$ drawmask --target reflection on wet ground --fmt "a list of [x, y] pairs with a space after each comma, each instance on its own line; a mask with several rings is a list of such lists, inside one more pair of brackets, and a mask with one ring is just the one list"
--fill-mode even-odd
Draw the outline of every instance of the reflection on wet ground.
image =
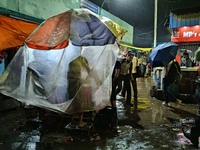
[[194, 149], [189, 140], [185, 138], [181, 130], [182, 126], [191, 126], [194, 120], [198, 108], [196, 104], [176, 104], [172, 103], [170, 107], [162, 106], [162, 100], [150, 97], [149, 91], [151, 86], [153, 85], [151, 78], [138, 78], [138, 99], [135, 103], [135, 107], [126, 107], [124, 98], [119, 96], [117, 98], [117, 124], [116, 128], [110, 129], [102, 128], [94, 129], [88, 137], [88, 133], [81, 130], [73, 134], [68, 134], [65, 129], [65, 126], [69, 123], [69, 119], [67, 117], [54, 114], [49, 116], [44, 120], [41, 121], [37, 109], [26, 109], [20, 108], [0, 113], [0, 149], [11, 150], [9, 149], [30, 150], [41, 150], [46, 149], [51, 150], [70, 150], [68, 149], [77, 150], [83, 149], [92, 150], [138, 150], [145, 149], [149, 150], [154, 149]]

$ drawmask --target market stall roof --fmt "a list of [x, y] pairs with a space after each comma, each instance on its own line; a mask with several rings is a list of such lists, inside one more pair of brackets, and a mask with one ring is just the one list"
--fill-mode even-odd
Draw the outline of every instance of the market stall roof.
[[12, 18], [2, 15], [0, 15], [0, 51], [2, 50], [6, 50], [12, 48], [21, 46], [25, 40], [32, 32], [38, 25], [39, 24], [31, 23], [17, 19]]
[[87, 9], [81, 8], [83, 9], [75, 9], [64, 12], [49, 18], [38, 26], [38, 27], [25, 41], [29, 48], [44, 50], [57, 49], [65, 48], [68, 44], [69, 40], [71, 41], [73, 45], [77, 46], [88, 45], [93, 46], [91, 45], [101, 46], [107, 44], [113, 44], [117, 38], [119, 42], [127, 31], [127, 30], [122, 27], [108, 18], [98, 15]]
[[176, 28], [186, 26], [192, 26], [199, 25], [200, 23], [200, 6], [195, 7], [182, 9], [172, 10], [170, 13], [169, 29], [170, 28]]
[[24, 41], [30, 34], [38, 25], [39, 24], [44, 21], [43, 19], [39, 19], [28, 15], [1, 7], [0, 8], [0, 51], [5, 50], [7, 50], [11, 48], [18, 47], [22, 45]]

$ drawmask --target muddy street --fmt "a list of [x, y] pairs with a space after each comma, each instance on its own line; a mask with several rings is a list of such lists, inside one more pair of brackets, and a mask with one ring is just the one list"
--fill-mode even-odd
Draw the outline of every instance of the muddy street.
[[8, 150], [12, 149], [27, 150], [41, 150], [45, 149], [60, 150], [78, 150], [82, 149], [89, 150], [133, 150], [148, 149], [146, 150], [155, 149], [195, 149], [188, 139], [184, 137], [181, 128], [185, 126], [188, 127], [194, 122], [194, 118], [196, 115], [198, 107], [194, 102], [178, 104], [173, 103], [168, 107], [162, 105], [163, 100], [159, 100], [149, 95], [150, 89], [153, 83], [151, 78], [138, 78], [138, 100], [135, 107], [126, 107], [124, 98], [118, 95], [117, 98], [117, 117], [116, 128], [111, 129], [103, 124], [99, 124], [97, 128], [92, 129], [89, 133], [87, 129], [75, 130], [67, 130], [66, 127], [69, 123], [69, 118], [64, 115], [60, 115], [53, 113], [44, 113], [45, 119], [41, 120], [40, 117], [40, 111], [36, 108], [29, 108], [17, 107], [13, 109], [5, 110], [0, 112], [0, 149], [4, 149]]

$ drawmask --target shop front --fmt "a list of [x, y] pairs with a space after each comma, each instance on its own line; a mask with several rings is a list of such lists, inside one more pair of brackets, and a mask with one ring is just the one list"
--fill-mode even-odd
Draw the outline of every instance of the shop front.
[[[171, 40], [179, 45], [180, 49], [180, 52], [178, 53], [179, 57], [176, 57], [180, 59], [178, 61], [180, 62], [182, 74], [182, 80], [180, 84], [180, 91], [179, 89], [180, 95], [180, 99], [185, 99], [189, 100], [194, 99], [195, 90], [196, 88], [195, 81], [198, 75], [197, 70], [198, 66], [198, 62], [195, 61], [195, 59], [194, 55], [196, 51], [200, 46], [200, 26], [198, 25], [194, 25], [196, 26], [190, 26], [175, 28], [173, 30], [172, 36]], [[188, 53], [190, 58], [193, 62], [195, 65], [191, 67], [185, 67], [184, 64], [185, 58], [184, 60], [183, 53], [184, 51]]]
[[179, 45], [180, 49], [180, 50], [184, 50], [188, 52], [190, 54], [190, 58], [196, 63], [194, 59], [194, 55], [196, 51], [200, 45], [200, 25], [196, 25], [194, 26], [188, 26], [176, 28], [173, 28], [172, 36], [171, 40]]
[[[200, 6], [192, 8], [175, 10], [170, 13], [169, 27], [172, 34], [171, 38], [171, 42], [172, 41], [179, 45], [179, 50], [177, 56], [177, 58], [181, 66], [182, 76], [182, 80], [180, 84], [179, 89], [180, 99], [193, 100], [194, 100], [195, 91], [196, 87], [195, 81], [198, 75], [197, 70], [198, 66], [198, 62], [195, 59], [195, 54], [196, 50], [200, 47], [200, 27], [199, 23], [200, 19]], [[186, 67], [185, 64], [185, 59], [183, 56], [184, 51], [188, 53], [189, 57], [193, 62], [193, 66], [191, 67]]]

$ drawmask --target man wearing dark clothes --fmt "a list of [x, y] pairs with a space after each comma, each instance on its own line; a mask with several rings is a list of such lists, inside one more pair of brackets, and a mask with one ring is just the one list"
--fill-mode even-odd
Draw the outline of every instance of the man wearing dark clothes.
[[110, 98], [112, 107], [115, 107], [116, 109], [116, 88], [119, 82], [119, 77], [118, 79], [121, 67], [121, 65], [120, 61], [117, 60], [114, 67], [112, 77], [112, 87], [111, 100]]

